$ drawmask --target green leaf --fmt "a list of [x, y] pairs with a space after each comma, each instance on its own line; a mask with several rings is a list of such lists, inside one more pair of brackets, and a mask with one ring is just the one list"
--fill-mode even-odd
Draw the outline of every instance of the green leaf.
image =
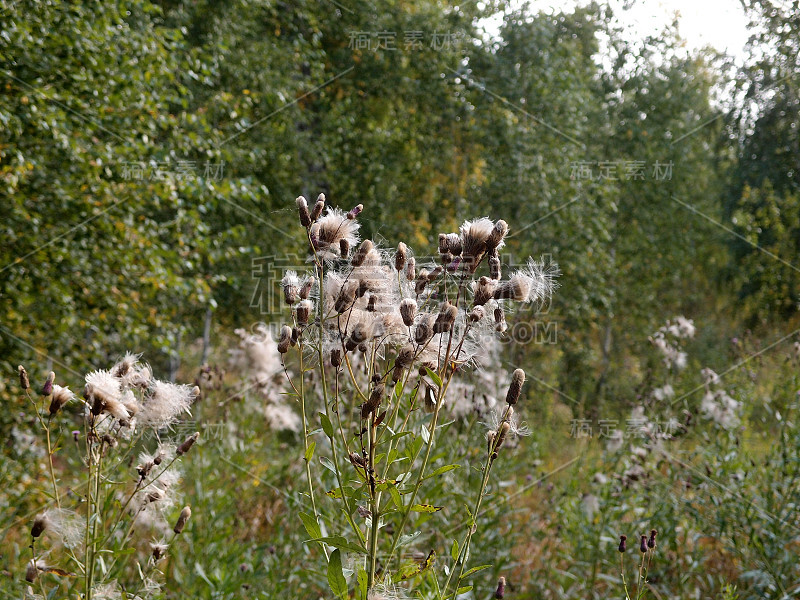
[[304, 458], [306, 462], [309, 462], [313, 456], [316, 445], [316, 442], [312, 440], [308, 446], [308, 447], [305, 452]]
[[491, 567], [493, 565], [485, 564], [487, 565], [482, 565], [474, 567], [465, 572], [461, 577], [462, 579], [480, 571]]
[[322, 428], [325, 434], [329, 437], [333, 437], [334, 433], [333, 425], [327, 415], [321, 412], [319, 414], [320, 416]]
[[335, 536], [318, 537], [304, 541], [307, 543], [324, 543], [339, 549], [359, 554], [367, 554], [366, 549], [347, 540], [344, 536], [334, 535]]
[[430, 433], [427, 426], [423, 425], [421, 429], [421, 436], [425, 444], [428, 444], [430, 439]]
[[306, 531], [311, 538], [320, 538], [322, 534], [319, 524], [314, 516], [304, 512], [300, 512], [299, 516], [303, 524]]
[[442, 381], [438, 375], [433, 371], [430, 368], [426, 367], [426, 370], [428, 375], [431, 379], [437, 386], [437, 387], [441, 388], [442, 384]]
[[359, 592], [359, 596], [360, 600], [367, 600], [368, 592], [368, 576], [366, 572], [363, 568], [359, 568], [357, 575], [358, 586]]
[[454, 539], [453, 542], [451, 549], [451, 556], [453, 560], [457, 560], [458, 558], [459, 552], [459, 548], [458, 541]]
[[469, 586], [465, 586], [458, 589], [456, 593], [456, 596], [463, 594], [472, 590], [474, 586], [470, 585]]
[[342, 599], [347, 597], [348, 593], [347, 581], [344, 576], [343, 571], [340, 551], [338, 548], [331, 553], [328, 564], [327, 575], [329, 585], [336, 598]]
[[429, 504], [414, 504], [410, 509], [411, 511], [425, 513], [432, 513], [437, 512], [443, 509], [445, 507], [439, 507]]
[[319, 459], [323, 467], [324, 467], [333, 473], [336, 474], [336, 468], [332, 462], [327, 457], [323, 456], [322, 455]]
[[460, 465], [454, 464], [445, 465], [438, 468], [426, 476], [424, 477], [423, 481], [450, 471], [455, 469], [460, 468]]

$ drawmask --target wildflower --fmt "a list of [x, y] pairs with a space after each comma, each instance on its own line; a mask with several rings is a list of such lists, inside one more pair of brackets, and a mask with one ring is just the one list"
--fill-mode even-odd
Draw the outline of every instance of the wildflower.
[[647, 542], [647, 545], [649, 549], [654, 549], [656, 545], [656, 539], [657, 533], [658, 533], [656, 529], [651, 529], [650, 534], [650, 536]]
[[506, 398], [506, 403], [512, 406], [516, 404], [520, 396], [522, 387], [525, 381], [525, 372], [521, 369], [516, 369], [513, 373], [511, 383], [508, 390]]
[[190, 436], [186, 438], [184, 442], [180, 444], [176, 450], [176, 455], [180, 456], [188, 452], [191, 447], [192, 447], [199, 437], [199, 432], [196, 432]]
[[506, 581], [505, 577], [501, 576], [499, 579], [494, 597], [496, 599], [503, 599], [505, 591]]
[[303, 227], [308, 228], [311, 224], [311, 218], [309, 212], [307, 201], [303, 196], [296, 197], [296, 204], [298, 209], [300, 221]]
[[55, 373], [51, 371], [48, 376], [46, 381], [42, 388], [41, 395], [46, 397], [51, 395], [52, 393], [55, 376]]
[[67, 387], [63, 387], [59, 385], [54, 385], [52, 391], [52, 397], [49, 409], [50, 415], [54, 415], [65, 405], [74, 398], [74, 393]]
[[80, 434], [80, 431], [78, 430], [73, 430], [72, 433], [73, 438], [75, 442], [78, 442]]
[[20, 384], [23, 390], [27, 390], [30, 389], [30, 383], [28, 374], [25, 368], [21, 365], [19, 365], [18, 368]]
[[356, 218], [363, 210], [363, 206], [362, 204], [358, 204], [352, 209], [347, 213], [347, 219], [352, 220]]
[[625, 535], [620, 535], [619, 552], [622, 553], [626, 552], [626, 546], [627, 536]]

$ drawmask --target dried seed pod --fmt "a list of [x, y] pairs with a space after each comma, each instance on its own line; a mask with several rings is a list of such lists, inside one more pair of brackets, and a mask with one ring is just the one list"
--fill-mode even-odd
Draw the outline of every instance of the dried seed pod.
[[368, 254], [374, 249], [374, 245], [372, 241], [367, 239], [362, 242], [354, 254], [351, 260], [351, 265], [355, 267], [361, 266], [364, 262]]
[[493, 296], [495, 282], [487, 277], [481, 277], [476, 285], [473, 302], [473, 306], [484, 306]]
[[347, 340], [345, 346], [346, 350], [350, 352], [354, 350], [367, 339], [367, 326], [363, 323], [357, 323]]
[[70, 391], [68, 387], [63, 387], [55, 384], [53, 387], [51, 402], [49, 408], [49, 414], [54, 415], [74, 397], [74, 394]]
[[451, 264], [454, 258], [454, 256], [449, 252], [443, 252], [445, 253], [440, 253], [440, 260], [441, 264], [447, 266]]
[[457, 307], [445, 301], [438, 315], [433, 328], [434, 333], [440, 333], [449, 332], [453, 326], [458, 313]]
[[516, 404], [520, 396], [522, 387], [525, 381], [525, 372], [521, 369], [516, 369], [512, 375], [511, 382], [508, 389], [506, 399], [507, 404], [514, 406]]
[[309, 300], [306, 299], [301, 301], [296, 308], [296, 312], [297, 322], [301, 325], [305, 325], [307, 324], [313, 307], [313, 303]]
[[487, 248], [491, 250], [498, 248], [501, 243], [504, 239], [508, 231], [508, 224], [503, 220], [498, 220], [494, 225], [492, 231], [486, 241]]
[[27, 390], [30, 389], [30, 383], [28, 374], [25, 368], [21, 365], [19, 365], [18, 368], [20, 384], [23, 390]]
[[385, 388], [384, 384], [378, 383], [373, 388], [370, 394], [368, 401], [363, 404], [361, 408], [361, 418], [366, 419], [377, 410], [382, 400]]
[[403, 368], [408, 367], [412, 363], [415, 356], [415, 349], [413, 344], [409, 343], [404, 346], [399, 352], [397, 357], [395, 360], [395, 366]]
[[279, 353], [284, 354], [288, 351], [291, 343], [292, 333], [292, 329], [289, 325], [285, 325], [281, 328], [279, 340], [277, 346]]
[[199, 438], [199, 432], [195, 432], [195, 433], [185, 439], [183, 443], [180, 444], [176, 450], [176, 454], [179, 456], [186, 454], [189, 450]]
[[427, 285], [428, 281], [428, 277], [429, 273], [428, 270], [423, 268], [419, 272], [415, 285], [415, 291], [416, 295], [420, 295], [424, 290]]
[[510, 429], [510, 422], [504, 421], [500, 426], [497, 432], [496, 441], [494, 448], [496, 452], [503, 444]]
[[642, 553], [646, 553], [647, 551], [647, 536], [643, 534], [641, 535], [640, 546], [640, 552]]
[[310, 227], [312, 221], [310, 215], [307, 202], [303, 196], [296, 197], [296, 204], [298, 209], [300, 221], [302, 226], [307, 228]]
[[182, 510], [174, 527], [173, 530], [175, 534], [180, 534], [183, 530], [191, 515], [191, 510], [189, 506], [185, 506]]
[[431, 282], [435, 280], [443, 271], [444, 270], [442, 266], [437, 266], [431, 271], [427, 274], [427, 278], [429, 282]]
[[155, 461], [149, 460], [144, 462], [137, 466], [137, 471], [140, 477], [144, 479], [148, 476], [155, 464]]
[[36, 562], [33, 559], [28, 562], [26, 569], [26, 573], [25, 578], [27, 583], [34, 583], [38, 577], [39, 568]]
[[397, 383], [401, 378], [404, 370], [401, 366], [396, 364], [393, 369], [392, 372], [392, 381], [393, 383]]
[[348, 240], [344, 238], [340, 240], [339, 244], [340, 256], [343, 258], [348, 258], [350, 251], [350, 244]]
[[308, 299], [313, 288], [314, 282], [312, 278], [307, 278], [303, 283], [300, 289], [299, 295], [302, 300]]
[[487, 435], [487, 451], [490, 455], [494, 450], [494, 442], [496, 435], [495, 431], [489, 431]]
[[301, 328], [297, 327], [292, 327], [290, 341], [292, 347], [296, 345], [302, 334]]
[[356, 293], [358, 291], [359, 285], [358, 281], [348, 280], [341, 288], [335, 302], [334, 308], [339, 315], [349, 309], [355, 301]]
[[402, 319], [404, 324], [409, 327], [413, 325], [417, 309], [417, 303], [414, 299], [406, 298], [401, 301], [399, 309]]
[[424, 344], [430, 340], [434, 333], [433, 328], [433, 324], [436, 317], [433, 315], [425, 313], [418, 319], [414, 334], [416, 343], [421, 345]]
[[469, 318], [471, 322], [475, 323], [481, 320], [486, 316], [486, 312], [484, 306], [475, 306], [469, 314]]
[[363, 456], [355, 452], [351, 452], [349, 455], [350, 462], [354, 466], [358, 468], [366, 468], [366, 462]]
[[501, 262], [496, 250], [492, 250], [490, 254], [488, 260], [490, 275], [491, 279], [496, 280], [500, 280], [502, 273]]
[[154, 561], [157, 562], [164, 556], [168, 547], [166, 544], [156, 543], [151, 545], [152, 551], [152, 556]]
[[369, 312], [375, 312], [376, 310], [376, 303], [377, 297], [374, 295], [370, 295], [368, 299], [366, 310]]
[[324, 194], [320, 194], [311, 213], [310, 217], [311, 221], [316, 221], [320, 217], [325, 206], [325, 198]]
[[33, 525], [31, 529], [31, 534], [32, 538], [37, 538], [48, 528], [49, 522], [45, 514], [36, 515]]
[[618, 549], [619, 552], [622, 553], [626, 552], [626, 546], [627, 536], [625, 535], [620, 535], [620, 541]]
[[366, 343], [364, 342], [362, 342], [362, 343], [358, 345], [358, 351], [363, 354], [364, 354], [368, 351], [368, 347]]
[[439, 233], [438, 238], [438, 250], [440, 254], [444, 253], [449, 252], [449, 248], [447, 238], [447, 234]]
[[405, 272], [407, 281], [411, 282], [416, 279], [415, 258], [413, 257], [409, 257], [406, 264]]
[[395, 270], [399, 272], [403, 270], [406, 264], [408, 253], [408, 249], [406, 243], [400, 242], [397, 247], [395, 255]]
[[336, 368], [340, 367], [342, 363], [342, 354], [341, 349], [335, 348], [331, 350], [330, 360], [333, 367]]
[[496, 331], [501, 332], [506, 332], [507, 326], [505, 318], [505, 314], [502, 307], [497, 306], [494, 311], [495, 327]]

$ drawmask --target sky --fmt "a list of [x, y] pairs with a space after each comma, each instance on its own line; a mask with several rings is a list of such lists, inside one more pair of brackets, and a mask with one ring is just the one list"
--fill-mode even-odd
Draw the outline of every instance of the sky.
[[[741, 61], [745, 56], [744, 49], [748, 37], [747, 22], [742, 6], [738, 0], [633, 0], [629, 9], [625, 10], [619, 0], [611, 0], [611, 4], [623, 27], [630, 32], [631, 38], [639, 39], [658, 33], [666, 24], [670, 23], [675, 14], [679, 14], [679, 32], [690, 48], [695, 49], [708, 45], [736, 57], [737, 61]], [[567, 10], [584, 2], [573, 0], [531, 0], [533, 10]], [[486, 24], [489, 32], [496, 31], [499, 24]], [[521, 1], [512, 3], [521, 5]]]

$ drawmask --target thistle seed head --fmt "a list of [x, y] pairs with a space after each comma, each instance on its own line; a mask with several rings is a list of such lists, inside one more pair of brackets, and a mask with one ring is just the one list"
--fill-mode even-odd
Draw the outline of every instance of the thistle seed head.
[[362, 242], [354, 254], [351, 260], [351, 265], [355, 267], [361, 266], [364, 262], [370, 252], [374, 249], [374, 245], [372, 241], [367, 239]]
[[407, 259], [408, 255], [408, 249], [406, 243], [400, 242], [397, 247], [395, 255], [395, 270], [399, 272], [403, 270], [406, 264]]
[[406, 279], [410, 282], [416, 280], [415, 257], [409, 257], [406, 264], [405, 271]]
[[284, 325], [281, 329], [278, 343], [277, 348], [279, 353], [284, 354], [288, 352], [291, 343], [292, 333], [292, 329], [289, 325]]
[[189, 506], [185, 506], [182, 510], [174, 527], [173, 530], [175, 534], [180, 534], [183, 530], [191, 515], [191, 510]]
[[42, 388], [41, 393], [42, 396], [47, 397], [52, 394], [55, 377], [55, 373], [51, 371], [49, 374], [47, 379]]
[[619, 552], [622, 553], [626, 552], [626, 546], [627, 536], [625, 535], [620, 535], [620, 541], [618, 549]]
[[28, 374], [25, 368], [21, 365], [19, 365], [18, 368], [20, 384], [23, 390], [27, 390], [30, 389], [30, 383]]
[[506, 403], [512, 406], [516, 404], [520, 396], [522, 387], [525, 381], [525, 372], [521, 369], [517, 369], [513, 372], [506, 398]]
[[300, 221], [301, 225], [306, 228], [310, 227], [311, 223], [312, 223], [308, 207], [307, 200], [302, 196], [296, 197], [296, 204], [298, 209]]
[[317, 221], [321, 215], [325, 207], [325, 195], [320, 193], [314, 207], [311, 213], [310, 218], [311, 221]]
[[185, 439], [183, 443], [180, 444], [176, 450], [176, 454], [179, 456], [186, 454], [189, 450], [199, 438], [199, 432], [195, 432], [195, 433]]
[[411, 298], [406, 298], [401, 301], [399, 309], [402, 319], [404, 324], [409, 327], [413, 325], [417, 309], [417, 302]]
[[505, 577], [500, 576], [497, 587], [494, 597], [496, 599], [503, 599], [504, 597], [505, 589], [506, 585], [506, 581]]

